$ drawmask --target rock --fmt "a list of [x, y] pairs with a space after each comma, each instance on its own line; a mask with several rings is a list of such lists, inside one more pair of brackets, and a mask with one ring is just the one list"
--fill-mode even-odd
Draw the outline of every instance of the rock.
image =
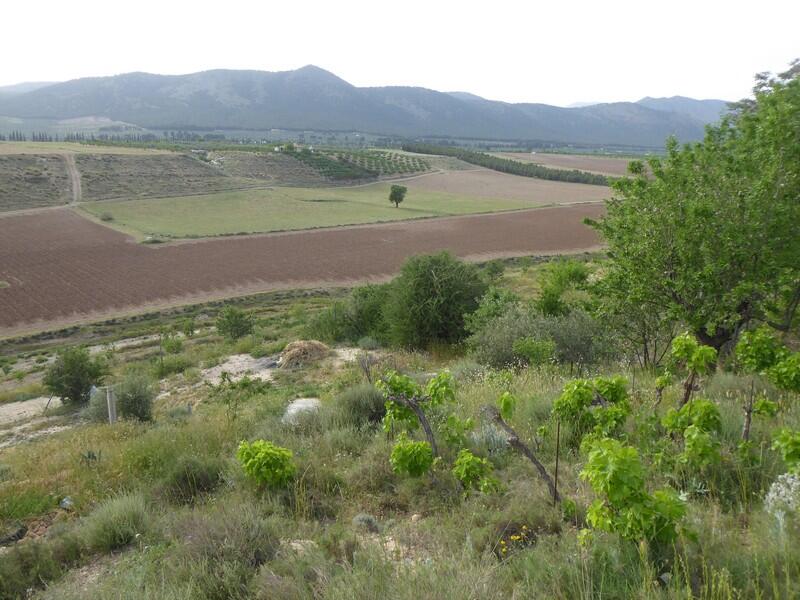
[[291, 402], [288, 406], [282, 420], [283, 423], [292, 425], [296, 424], [301, 416], [308, 413], [312, 413], [318, 411], [321, 406], [321, 401], [317, 398], [300, 398]]
[[360, 513], [355, 516], [352, 522], [354, 527], [363, 529], [371, 533], [380, 533], [380, 527], [375, 517], [365, 513]]
[[65, 496], [59, 503], [59, 507], [65, 510], [71, 510], [74, 506], [74, 501], [69, 496]]
[[28, 530], [27, 526], [23, 524], [16, 524], [9, 528], [5, 529], [0, 529], [0, 546], [3, 546], [11, 544], [20, 540], [25, 536]]
[[416, 513], [411, 516], [411, 520], [413, 523], [417, 523], [421, 519], [421, 515], [417, 513]]

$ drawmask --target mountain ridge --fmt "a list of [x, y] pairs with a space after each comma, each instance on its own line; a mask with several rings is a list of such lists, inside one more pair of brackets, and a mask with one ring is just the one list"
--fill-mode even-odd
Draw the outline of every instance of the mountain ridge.
[[0, 115], [19, 118], [54, 119], [105, 117], [155, 130], [184, 128], [200, 130], [225, 129], [267, 130], [273, 128], [343, 131], [348, 130], [404, 137], [436, 137], [520, 140], [547, 140], [552, 142], [660, 146], [670, 134], [685, 142], [702, 137], [704, 125], [719, 118], [721, 101], [707, 101], [678, 97], [662, 99], [644, 98], [638, 102], [603, 103], [580, 107], [566, 108], [539, 103], [512, 103], [485, 99], [467, 92], [441, 92], [421, 87], [397, 86], [357, 87], [325, 69], [310, 64], [295, 70], [274, 72], [251, 70], [216, 69], [183, 75], [164, 75], [134, 72], [106, 77], [88, 77], [49, 85], [21, 93], [0, 95]]

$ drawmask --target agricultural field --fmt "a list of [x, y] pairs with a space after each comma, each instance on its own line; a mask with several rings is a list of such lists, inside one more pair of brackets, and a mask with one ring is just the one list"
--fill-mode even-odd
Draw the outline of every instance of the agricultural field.
[[313, 187], [325, 185], [330, 185], [330, 181], [313, 168], [299, 161], [284, 153], [276, 152], [222, 151], [209, 151], [206, 157], [210, 164], [219, 169], [226, 175], [236, 178], [259, 180], [263, 185], [296, 186]]
[[355, 281], [385, 278], [393, 274], [408, 255], [445, 249], [474, 260], [497, 257], [579, 251], [595, 248], [599, 243], [595, 233], [583, 224], [584, 217], [596, 218], [604, 212], [601, 203], [483, 215], [466, 216], [269, 235], [227, 238], [161, 245], [136, 244], [124, 234], [92, 222], [67, 209], [0, 218], [0, 280], [10, 284], [0, 290], [0, 337], [19, 331], [42, 330], [56, 323], [86, 322], [104, 315], [141, 311], [154, 306], [168, 306], [276, 289], [346, 285]]
[[428, 171], [431, 166], [420, 156], [407, 153], [401, 153], [386, 151], [365, 151], [351, 152], [337, 152], [331, 153], [337, 160], [353, 164], [362, 169], [380, 176], [404, 175]]
[[439, 192], [457, 195], [523, 202], [536, 202], [541, 205], [554, 204], [568, 204], [580, 202], [600, 202], [611, 196], [609, 188], [602, 186], [562, 182], [510, 175], [486, 169], [474, 168], [469, 170], [444, 172], [409, 180], [404, 184], [409, 188], [410, 194], [418, 190], [424, 192]]
[[511, 176], [485, 170], [428, 174], [402, 182], [411, 190], [398, 209], [388, 202], [390, 183], [378, 183], [353, 187], [297, 188], [288, 187], [230, 192], [197, 196], [83, 204], [81, 208], [110, 225], [142, 238], [148, 236], [170, 238], [197, 237], [305, 229], [431, 217], [506, 211], [577, 202], [600, 201], [608, 195], [608, 189], [596, 186], [551, 182]]
[[264, 185], [263, 181], [228, 176], [210, 164], [188, 155], [174, 153], [153, 156], [98, 154], [80, 154], [76, 156], [76, 164], [80, 174], [84, 201], [118, 198], [129, 198], [180, 195], [218, 191], [228, 189]]
[[3, 154], [0, 149], [0, 212], [32, 208], [39, 208], [62, 205], [71, 201], [72, 197], [71, 185], [64, 157], [56, 155], [14, 154]]
[[571, 169], [611, 176], [622, 176], [627, 175], [627, 166], [631, 158], [619, 158], [604, 156], [576, 155], [553, 153], [500, 152], [492, 154], [500, 157], [537, 164], [547, 167], [563, 169]]

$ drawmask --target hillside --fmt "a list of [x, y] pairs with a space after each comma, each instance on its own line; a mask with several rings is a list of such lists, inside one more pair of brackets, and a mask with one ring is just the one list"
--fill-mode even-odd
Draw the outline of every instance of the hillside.
[[411, 137], [434, 136], [551, 141], [565, 143], [580, 143], [660, 146], [668, 135], [675, 135], [684, 142], [701, 137], [704, 124], [712, 119], [711, 107], [695, 114], [682, 105], [677, 110], [656, 101], [655, 105], [625, 102], [568, 108], [537, 104], [517, 104], [487, 100], [467, 93], [445, 93], [419, 87], [385, 87], [359, 88], [318, 67], [308, 66], [294, 71], [278, 72], [217, 70], [177, 76], [131, 73], [116, 76], [78, 79], [12, 95], [0, 95], [0, 116], [34, 119], [66, 119], [84, 117], [104, 117], [153, 129], [267, 129], [274, 128], [355, 131]]

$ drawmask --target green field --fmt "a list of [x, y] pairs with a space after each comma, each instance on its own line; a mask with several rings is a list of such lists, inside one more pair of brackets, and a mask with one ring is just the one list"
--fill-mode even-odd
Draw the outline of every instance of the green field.
[[293, 230], [411, 219], [425, 217], [457, 215], [531, 208], [544, 205], [545, 201], [482, 198], [412, 189], [398, 209], [388, 202], [390, 183], [378, 183], [362, 187], [317, 189], [307, 188], [279, 188], [226, 192], [214, 194], [173, 198], [90, 203], [82, 205], [82, 209], [112, 226], [139, 236], [171, 237], [196, 237]]

